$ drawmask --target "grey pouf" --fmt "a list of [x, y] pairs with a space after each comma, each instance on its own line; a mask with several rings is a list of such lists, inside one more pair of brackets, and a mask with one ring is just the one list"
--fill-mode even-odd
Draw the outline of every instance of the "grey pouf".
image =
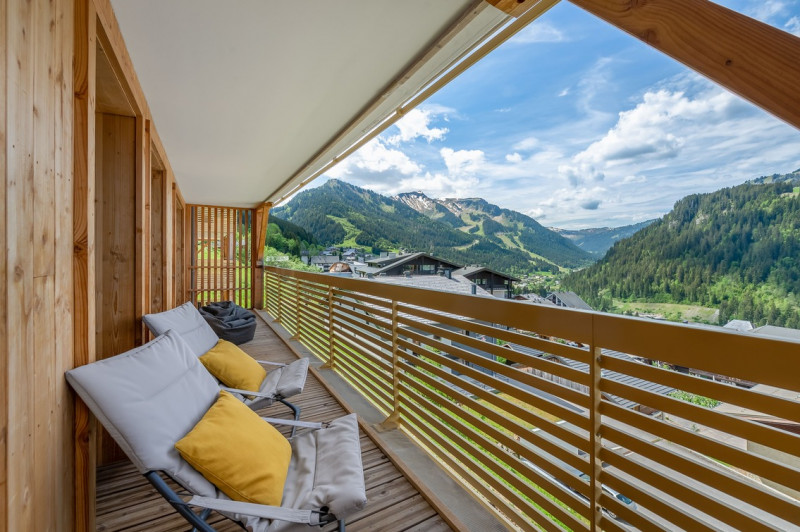
[[225, 301], [212, 303], [199, 309], [200, 313], [220, 339], [229, 341], [237, 345], [248, 342], [253, 339], [256, 327], [256, 318], [254, 314], [231, 301]]

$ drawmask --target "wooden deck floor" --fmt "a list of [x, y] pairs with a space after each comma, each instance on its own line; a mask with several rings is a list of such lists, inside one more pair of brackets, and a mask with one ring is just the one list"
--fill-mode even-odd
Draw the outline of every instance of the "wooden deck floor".
[[[365, 473], [368, 502], [365, 510], [347, 519], [347, 531], [366, 531], [398, 532], [403, 531], [435, 532], [451, 530], [438, 514], [406, 479], [366, 434], [361, 432], [362, 457]], [[189, 530], [188, 524], [164, 502], [129, 462], [98, 467], [97, 480], [97, 529], [104, 531], [131, 530], [145, 530], [152, 532]], [[310, 373], [303, 393], [292, 400], [302, 408], [301, 420], [320, 421], [333, 419], [347, 412]], [[291, 362], [297, 358], [270, 329], [259, 320], [255, 339], [241, 347], [256, 358], [281, 362]], [[219, 516], [212, 516], [209, 522], [220, 531], [242, 531], [239, 526]], [[280, 404], [261, 411], [262, 416], [289, 417], [288, 409]], [[332, 530], [336, 527], [332, 525], [322, 530]]]

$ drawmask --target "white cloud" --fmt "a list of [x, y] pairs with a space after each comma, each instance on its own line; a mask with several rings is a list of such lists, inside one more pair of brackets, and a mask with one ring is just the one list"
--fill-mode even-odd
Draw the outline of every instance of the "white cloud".
[[448, 128], [431, 128], [430, 125], [434, 117], [443, 113], [441, 108], [436, 109], [430, 108], [415, 108], [410, 111], [398, 121], [394, 124], [400, 133], [390, 136], [386, 140], [389, 144], [396, 145], [402, 142], [408, 142], [420, 137], [426, 139], [429, 143], [434, 140], [442, 140], [448, 132]]
[[769, 22], [776, 16], [781, 14], [785, 11], [787, 6], [785, 2], [781, 0], [758, 0], [753, 7], [744, 10], [745, 14], [763, 22]]
[[548, 217], [547, 216], [545, 209], [540, 207], [532, 208], [525, 211], [525, 214], [537, 220]]
[[563, 97], [568, 95], [569, 93], [570, 95], [570, 88], [568, 87], [566, 87], [559, 92], [557, 96], [559, 97]]
[[796, 36], [800, 37], [800, 17], [794, 16], [787, 21], [784, 27], [788, 32]]
[[391, 193], [396, 194], [400, 192], [411, 191], [420, 191], [432, 197], [453, 197], [462, 198], [476, 195], [479, 185], [479, 179], [474, 176], [456, 176], [439, 173], [432, 174], [427, 172], [425, 175], [416, 176], [400, 180], [397, 185]]
[[697, 132], [698, 126], [711, 127], [736, 114], [741, 108], [740, 100], [728, 92], [717, 90], [691, 99], [682, 92], [672, 92], [663, 89], [656, 92], [647, 92], [640, 103], [633, 109], [619, 113], [619, 119], [615, 126], [601, 139], [593, 143], [582, 152], [574, 157], [574, 163], [589, 164], [601, 167], [627, 161], [662, 160], [677, 157], [687, 141], [687, 137]]
[[519, 44], [542, 43], [554, 43], [567, 41], [565, 34], [560, 30], [548, 22], [542, 21], [537, 21], [530, 24], [511, 39], [509, 42]]
[[326, 173], [329, 177], [342, 178], [356, 174], [361, 176], [391, 172], [395, 172], [406, 175], [422, 172], [422, 167], [411, 159], [404, 153], [396, 149], [389, 148], [379, 139], [373, 139], [344, 161], [330, 170]]
[[471, 175], [477, 174], [485, 162], [485, 155], [483, 151], [479, 150], [454, 150], [450, 148], [441, 148], [440, 153], [450, 175], [458, 176]]
[[513, 145], [512, 149], [516, 151], [530, 151], [539, 146], [540, 142], [537, 138], [533, 137], [527, 137]]
[[508, 162], [516, 164], [522, 161], [522, 157], [519, 153], [515, 152], [511, 154], [506, 154], [505, 158]]

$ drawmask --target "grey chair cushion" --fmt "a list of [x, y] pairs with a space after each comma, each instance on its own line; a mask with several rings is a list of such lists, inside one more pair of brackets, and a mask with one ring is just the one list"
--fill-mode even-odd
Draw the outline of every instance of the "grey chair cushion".
[[307, 375], [308, 370], [309, 360], [305, 358], [301, 358], [286, 366], [278, 367], [269, 371], [260, 388], [259, 392], [272, 394], [273, 398], [264, 398], [256, 397], [252, 400], [244, 398], [245, 403], [252, 408], [256, 409], [268, 406], [275, 401], [274, 396], [280, 396], [286, 398], [296, 395], [302, 392]]
[[[295, 509], [328, 506], [331, 512], [339, 518], [344, 518], [362, 509], [366, 504], [365, 482], [361, 458], [360, 439], [356, 414], [352, 414], [335, 419], [327, 428], [298, 434], [291, 440], [292, 456], [285, 485], [281, 506]], [[308, 531], [309, 526], [292, 523], [251, 519], [242, 519], [251, 530], [275, 532]]]
[[180, 334], [196, 356], [202, 356], [217, 344], [219, 338], [200, 313], [191, 302], [187, 302], [182, 305], [164, 312], [146, 315], [142, 318], [145, 324], [152, 333], [157, 336], [165, 333], [169, 330], [173, 330]]
[[140, 471], [162, 470], [185, 487], [200, 495], [217, 496], [217, 489], [181, 458], [173, 445], [193, 428], [218, 397], [219, 389], [217, 382], [206, 370], [177, 332], [169, 331], [146, 344], [122, 354], [71, 370], [66, 373], [67, 380]]

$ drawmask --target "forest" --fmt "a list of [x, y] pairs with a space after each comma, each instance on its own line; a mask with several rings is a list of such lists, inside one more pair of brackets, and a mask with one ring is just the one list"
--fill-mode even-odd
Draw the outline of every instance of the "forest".
[[602, 260], [585, 269], [566, 276], [564, 286], [580, 295], [597, 309], [606, 310], [614, 299], [695, 304], [720, 308], [719, 324], [723, 324], [732, 319], [745, 319], [757, 326], [768, 324], [800, 329], [800, 188], [790, 182], [767, 184], [748, 183], [710, 193], [687, 196], [676, 203], [672, 211], [651, 225], [614, 245]]

